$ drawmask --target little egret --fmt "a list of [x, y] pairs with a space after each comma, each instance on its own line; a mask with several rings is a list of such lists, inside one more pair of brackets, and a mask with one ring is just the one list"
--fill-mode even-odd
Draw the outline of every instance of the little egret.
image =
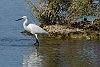
[[19, 19], [17, 20], [16, 21], [24, 19], [26, 21], [23, 22], [23, 26], [25, 30], [26, 31], [30, 33], [35, 35], [36, 41], [35, 45], [37, 42], [39, 46], [39, 42], [38, 39], [37, 34], [48, 34], [48, 32], [47, 32], [40, 27], [35, 24], [28, 24], [28, 21], [27, 16], [24, 16]]

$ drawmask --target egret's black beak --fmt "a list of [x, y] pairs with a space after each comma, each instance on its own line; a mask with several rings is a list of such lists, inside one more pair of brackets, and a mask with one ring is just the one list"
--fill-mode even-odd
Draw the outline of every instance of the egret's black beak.
[[14, 20], [17, 21], [22, 20], [24, 18], [19, 18], [21, 19]]

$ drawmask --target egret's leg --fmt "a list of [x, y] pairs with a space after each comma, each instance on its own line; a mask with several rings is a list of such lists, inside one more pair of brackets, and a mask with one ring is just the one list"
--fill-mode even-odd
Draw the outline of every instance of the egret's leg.
[[38, 39], [37, 34], [35, 34], [36, 39]]
[[39, 46], [39, 43], [38, 38], [36, 33], [35, 35], [36, 39], [36, 43], [34, 45], [38, 44]]
[[39, 42], [37, 38], [36, 41], [34, 45], [38, 44], [36, 45], [39, 46]]

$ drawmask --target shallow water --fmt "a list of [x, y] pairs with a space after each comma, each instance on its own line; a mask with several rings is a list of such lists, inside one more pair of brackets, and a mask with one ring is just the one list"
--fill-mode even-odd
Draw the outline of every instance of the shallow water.
[[26, 4], [25, 0], [2, 0], [0, 3], [0, 67], [21, 67], [23, 66], [22, 62], [23, 63], [24, 56], [29, 53], [30, 53], [30, 52], [33, 48], [32, 46], [34, 42], [34, 37], [32, 40], [32, 37], [21, 35], [23, 34], [19, 33], [23, 31], [22, 23], [21, 23], [22, 21], [15, 22], [17, 21], [14, 21], [24, 15], [28, 15], [26, 16], [30, 17], [30, 21], [31, 19], [29, 11]]
[[20, 33], [21, 32], [24, 30], [21, 22], [24, 22], [22, 21], [15, 22], [17, 21], [14, 21], [24, 15], [26, 15], [28, 16], [30, 21], [34, 21], [34, 20], [31, 16], [30, 12], [25, 1], [26, 0], [19, 0], [21, 1], [15, 0], [2, 0], [2, 2], [0, 2], [0, 67], [99, 67], [100, 65], [100, 41], [98, 40], [68, 40], [56, 39], [52, 39], [46, 38], [48, 39], [43, 38], [39, 38], [40, 44], [40, 46], [34, 46], [35, 38], [32, 37], [27, 35], [26, 36]]
[[23, 67], [99, 67], [100, 65], [100, 41], [90, 40], [67, 40], [51, 39], [40, 39], [41, 41], [41, 43], [39, 47], [38, 48], [36, 47], [33, 51], [33, 52], [26, 56], [25, 57], [24, 61], [23, 62]]

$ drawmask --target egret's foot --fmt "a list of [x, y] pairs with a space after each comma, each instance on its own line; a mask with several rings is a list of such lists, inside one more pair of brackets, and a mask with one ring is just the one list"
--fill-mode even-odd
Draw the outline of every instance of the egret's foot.
[[29, 32], [25, 30], [26, 31], [22, 31], [21, 33], [26, 36], [27, 35], [32, 36], [34, 35]]
[[36, 46], [39, 46], [39, 42], [37, 42], [33, 44]]
[[37, 38], [36, 40], [36, 43], [33, 45], [39, 46], [39, 42]]
[[27, 33], [27, 31], [25, 30], [20, 33]]
[[21, 32], [19, 32], [26, 36], [27, 35], [26, 30]]

